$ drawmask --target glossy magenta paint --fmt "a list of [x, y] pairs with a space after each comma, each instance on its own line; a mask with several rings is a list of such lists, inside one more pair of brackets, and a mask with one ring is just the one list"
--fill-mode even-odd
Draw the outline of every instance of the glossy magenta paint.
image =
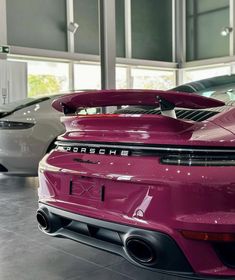
[[199, 96], [193, 93], [178, 92], [172, 91], [148, 90], [125, 90], [121, 89], [119, 90], [106, 90], [85, 92], [74, 94], [67, 95], [53, 102], [53, 107], [59, 111], [62, 111], [62, 105], [66, 104], [72, 108], [85, 107], [99, 107], [110, 106], [133, 105], [158, 105], [160, 98], [167, 98], [168, 101], [172, 103], [177, 107], [196, 109], [210, 108], [213, 107], [223, 106], [224, 102], [210, 98]]
[[[39, 198], [40, 202], [78, 214], [113, 222], [166, 233], [173, 238], [182, 250], [195, 272], [199, 274], [219, 276], [235, 276], [235, 270], [224, 265], [220, 260], [209, 242], [189, 240], [182, 237], [181, 230], [188, 230], [222, 233], [235, 233], [235, 166], [182, 166], [161, 164], [158, 157], [153, 156], [127, 157], [91, 154], [77, 154], [55, 150], [41, 160], [39, 172], [40, 187], [39, 192]], [[169, 145], [197, 147], [229, 147], [234, 148], [234, 109], [229, 107], [225, 112], [203, 122], [197, 123], [178, 120], [163, 116], [153, 115], [105, 115], [83, 116], [66, 116], [61, 119], [66, 127], [66, 133], [60, 136], [59, 140], [87, 141], [94, 142]], [[53, 106], [59, 110], [61, 102], [68, 103], [72, 106], [78, 106], [80, 102], [104, 105], [105, 100], [99, 101], [87, 99], [87, 94], [85, 100], [79, 101], [78, 95], [71, 95], [68, 99], [62, 98], [55, 102]], [[193, 106], [201, 108], [201, 104], [205, 101], [208, 107], [224, 105], [211, 99], [199, 98]], [[100, 200], [100, 185], [107, 185], [107, 193], [104, 201]], [[73, 196], [69, 195], [69, 183], [72, 178], [76, 191]], [[119, 91], [107, 105], [113, 105], [121, 99]], [[181, 104], [188, 105], [184, 95], [177, 93]], [[129, 104], [136, 103], [143, 97], [138, 95], [135, 102], [130, 96]], [[151, 97], [153, 103], [156, 99], [156, 90]], [[99, 98], [98, 91], [90, 96]], [[83, 162], [73, 161], [77, 157], [81, 158]], [[86, 164], [87, 160], [98, 164]], [[120, 103], [125, 104], [122, 97]], [[173, 96], [171, 102], [177, 97]], [[148, 105], [152, 104], [149, 100]]]

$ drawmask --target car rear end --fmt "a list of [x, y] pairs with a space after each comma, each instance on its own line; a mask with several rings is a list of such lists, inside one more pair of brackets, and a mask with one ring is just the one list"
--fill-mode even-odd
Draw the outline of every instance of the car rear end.
[[[67, 238], [121, 255], [136, 265], [153, 270], [189, 275], [226, 276], [235, 276], [234, 250], [235, 238], [235, 219], [234, 204], [235, 198], [234, 167], [235, 163], [234, 134], [218, 126], [213, 120], [216, 116], [200, 122], [182, 120], [157, 114], [133, 114], [75, 115], [70, 112], [62, 119], [67, 132], [58, 138], [56, 149], [44, 157], [39, 166], [39, 208], [37, 215], [40, 230], [52, 236], [58, 236]], [[69, 104], [70, 110], [74, 103], [60, 100], [61, 107]]]

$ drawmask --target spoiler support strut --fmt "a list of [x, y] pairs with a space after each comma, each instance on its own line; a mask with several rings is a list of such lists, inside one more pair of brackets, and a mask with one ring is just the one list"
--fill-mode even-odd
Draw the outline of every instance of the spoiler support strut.
[[161, 115], [170, 117], [175, 119], [177, 118], [176, 116], [175, 109], [175, 105], [162, 97], [158, 96], [157, 95], [157, 100], [158, 100], [161, 113]]

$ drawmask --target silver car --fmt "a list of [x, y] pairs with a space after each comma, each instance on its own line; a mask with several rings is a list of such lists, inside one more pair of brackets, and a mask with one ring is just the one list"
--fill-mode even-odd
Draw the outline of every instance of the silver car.
[[57, 136], [63, 133], [65, 129], [60, 120], [61, 113], [52, 108], [51, 103], [60, 95], [55, 95], [38, 98], [29, 98], [8, 104], [0, 107], [0, 174], [29, 175], [37, 175], [38, 163], [43, 156], [53, 148], [54, 142]]

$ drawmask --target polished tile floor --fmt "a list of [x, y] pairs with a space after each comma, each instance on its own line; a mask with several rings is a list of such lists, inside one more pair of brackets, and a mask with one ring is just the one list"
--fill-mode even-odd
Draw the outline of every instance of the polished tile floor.
[[126, 280], [130, 279], [139, 280], [177, 280], [184, 279], [151, 272], [147, 270], [139, 268], [131, 264], [122, 258], [118, 256], [105, 252], [68, 240], [49, 237], [43, 234], [38, 230], [35, 218], [35, 214], [37, 207], [37, 194], [38, 178], [0, 177], [0, 280], [37, 280], [41, 279], [50, 280], [77, 280], [81, 279], [90, 280], [94, 279], [99, 280]]

